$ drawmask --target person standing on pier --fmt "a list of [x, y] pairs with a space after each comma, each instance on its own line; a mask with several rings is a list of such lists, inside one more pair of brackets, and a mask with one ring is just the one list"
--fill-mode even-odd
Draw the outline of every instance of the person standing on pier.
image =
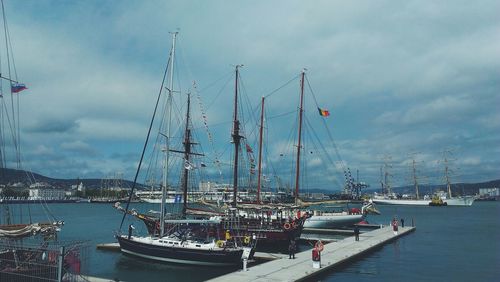
[[292, 239], [290, 240], [289, 249], [289, 259], [295, 259], [296, 245], [296, 243], [294, 239]]
[[400, 219], [401, 223], [401, 227], [404, 228], [404, 218], [402, 218]]
[[391, 224], [393, 228], [394, 235], [397, 235], [398, 233], [398, 220], [395, 218], [394, 217]]
[[360, 233], [359, 226], [355, 225], [354, 229], [355, 241], [359, 241], [359, 235]]
[[128, 238], [130, 241], [132, 234], [132, 233], [135, 228], [133, 225], [134, 224], [130, 224], [128, 230]]

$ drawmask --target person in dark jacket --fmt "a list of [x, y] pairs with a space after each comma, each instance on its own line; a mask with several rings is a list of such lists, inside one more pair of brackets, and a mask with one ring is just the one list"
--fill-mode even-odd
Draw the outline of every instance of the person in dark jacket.
[[292, 239], [291, 241], [290, 239], [289, 250], [289, 259], [295, 259], [296, 245], [296, 243], [294, 239]]
[[355, 241], [359, 241], [359, 235], [360, 233], [359, 226], [355, 225], [354, 229]]

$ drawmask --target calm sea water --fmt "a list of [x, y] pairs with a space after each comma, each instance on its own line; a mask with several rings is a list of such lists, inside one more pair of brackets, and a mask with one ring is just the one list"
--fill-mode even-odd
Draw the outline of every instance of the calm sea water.
[[[412, 218], [417, 228], [415, 232], [366, 255], [359, 259], [316, 278], [312, 281], [470, 281], [500, 281], [500, 202], [477, 202], [471, 207], [429, 207], [377, 206], [383, 215], [369, 217], [369, 222], [387, 224], [393, 216], [403, 217], [407, 225], [411, 224]], [[59, 237], [62, 240], [90, 240], [88, 270], [88, 275], [130, 281], [202, 281], [228, 272], [232, 269], [199, 268], [162, 264], [135, 259], [116, 252], [96, 250], [95, 244], [114, 242], [113, 237], [120, 224], [121, 216], [110, 204], [98, 204], [80, 203], [78, 204], [49, 204], [50, 211], [66, 223]], [[32, 217], [44, 219], [44, 213], [35, 205], [30, 205]], [[144, 204], [134, 204], [137, 208], [144, 211], [155, 207]], [[139, 232], [144, 228], [141, 223], [134, 221]], [[127, 220], [124, 224], [124, 231], [129, 222]]]

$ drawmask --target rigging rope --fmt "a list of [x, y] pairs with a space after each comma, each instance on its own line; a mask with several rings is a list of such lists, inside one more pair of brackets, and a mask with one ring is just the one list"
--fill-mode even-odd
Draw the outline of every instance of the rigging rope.
[[125, 210], [120, 225], [120, 229], [119, 227], [120, 231], [122, 227], [126, 216], [128, 214], [128, 210], [133, 194], [135, 188], [137, 183], [137, 179], [139, 174], [142, 163], [147, 146], [154, 121], [158, 107], [164, 85], [168, 70], [168, 67], [171, 61], [171, 52], [164, 72], [164, 73], [162, 81], [157, 98], [153, 114], [152, 115], [151, 120], [146, 139], [144, 143], [143, 149], [142, 151], [140, 160], [136, 172], [131, 190], [129, 196]]
[[[337, 157], [339, 160], [343, 170], [344, 170], [344, 174], [347, 170], [347, 169], [343, 160], [341, 156], [337, 146], [329, 129], [326, 122], [326, 119], [322, 118], [322, 122], [325, 128], [330, 141], [332, 144]], [[318, 103], [317, 102], [314, 92], [306, 75], [306, 80], [308, 87], [311, 92], [313, 99], [317, 108], [320, 108]]]
[[220, 177], [221, 183], [223, 183], [223, 179], [221, 165], [218, 156], [217, 151], [214, 144], [212, 135], [209, 129], [208, 125], [208, 121], [206, 112], [204, 108], [200, 93], [197, 88], [197, 86], [195, 82], [193, 82], [193, 87], [196, 94], [196, 98], [202, 115], [202, 118], [204, 126], [207, 136], [209, 142], [212, 150], [214, 153], [215, 159], [215, 163]]

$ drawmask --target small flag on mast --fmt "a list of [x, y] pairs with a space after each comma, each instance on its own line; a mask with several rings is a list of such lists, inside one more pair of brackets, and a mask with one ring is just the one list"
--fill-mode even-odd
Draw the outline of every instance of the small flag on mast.
[[318, 107], [318, 109], [320, 116], [327, 117], [331, 114], [330, 113], [327, 109], [322, 109]]
[[13, 83], [11, 86], [11, 92], [14, 93], [18, 93], [24, 90], [28, 89], [25, 84], [19, 83]]
[[253, 153], [253, 151], [251, 147], [247, 144], [245, 144], [246, 146], [246, 151], [249, 153]]

